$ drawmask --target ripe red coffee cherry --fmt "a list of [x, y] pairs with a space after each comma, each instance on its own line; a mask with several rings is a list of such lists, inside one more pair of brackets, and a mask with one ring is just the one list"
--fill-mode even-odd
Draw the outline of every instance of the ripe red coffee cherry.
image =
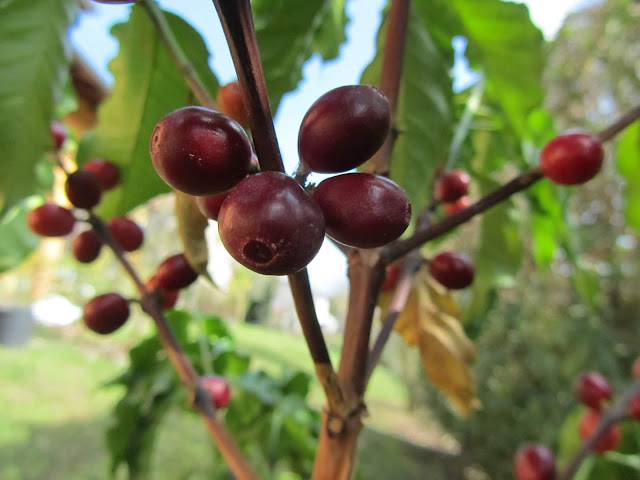
[[53, 237], [65, 236], [71, 232], [76, 222], [76, 218], [70, 210], [55, 204], [50, 203], [46, 203], [28, 212], [27, 217], [27, 223], [29, 227], [33, 232], [42, 236]]
[[267, 171], [248, 176], [231, 191], [222, 205], [218, 219], [219, 234], [223, 244], [232, 257], [246, 267], [256, 272], [267, 275], [289, 275], [301, 270], [315, 257], [324, 240], [325, 224], [322, 212], [319, 207], [294, 179], [278, 172]]
[[198, 274], [189, 263], [185, 255], [181, 253], [169, 257], [160, 264], [157, 270], [156, 275], [158, 284], [161, 288], [172, 290], [185, 288], [192, 284], [197, 279]]
[[640, 393], [638, 393], [632, 398], [629, 409], [629, 414], [635, 419], [639, 421], [640, 421]]
[[460, 170], [453, 170], [441, 176], [440, 175], [435, 184], [435, 197], [441, 202], [455, 202], [467, 194], [470, 186], [471, 178], [467, 172]]
[[473, 202], [471, 198], [467, 196], [463, 196], [456, 201], [452, 202], [443, 203], [443, 208], [445, 215], [450, 216], [455, 214], [473, 204]]
[[233, 81], [219, 88], [217, 95], [217, 105], [220, 112], [229, 116], [237, 122], [244, 128], [248, 128], [249, 124], [248, 112], [242, 94], [238, 81]]
[[[594, 447], [594, 450], [601, 453], [606, 451], [615, 449], [618, 445], [621, 439], [621, 432], [619, 426], [615, 424], [608, 428], [604, 435], [597, 441]], [[579, 434], [581, 439], [585, 440], [589, 439], [595, 430], [600, 420], [600, 415], [597, 411], [589, 409], [583, 415], [580, 420], [579, 427]]]
[[72, 242], [71, 247], [72, 253], [77, 260], [83, 263], [92, 263], [99, 255], [103, 246], [103, 242], [99, 235], [93, 230], [86, 230], [75, 237]]
[[515, 456], [515, 470], [517, 480], [554, 480], [556, 476], [555, 456], [546, 445], [529, 443], [520, 447]]
[[65, 192], [71, 204], [78, 208], [91, 209], [97, 205], [100, 201], [102, 196], [101, 187], [98, 179], [90, 172], [82, 170], [77, 170], [68, 176], [65, 185]]
[[394, 290], [398, 282], [400, 276], [401, 270], [400, 266], [396, 263], [392, 263], [387, 266], [385, 272], [385, 278], [381, 286], [380, 291], [383, 292], [390, 292]]
[[219, 215], [220, 209], [224, 200], [225, 200], [229, 192], [224, 192], [224, 193], [207, 196], [195, 197], [197, 206], [204, 216], [217, 221]]
[[82, 169], [95, 175], [99, 182], [103, 190], [110, 190], [116, 187], [120, 181], [120, 174], [118, 166], [114, 163], [100, 158], [94, 158], [85, 163]]
[[144, 232], [138, 224], [131, 220], [125, 217], [115, 217], [109, 221], [108, 226], [110, 233], [123, 250], [127, 252], [131, 252], [137, 250], [142, 244], [144, 240]]
[[575, 185], [584, 183], [594, 177], [600, 170], [603, 161], [604, 151], [601, 143], [595, 136], [584, 133], [569, 133], [558, 136], [545, 145], [541, 153], [540, 160], [540, 166], [543, 174], [555, 183], [565, 185]]
[[175, 189], [191, 195], [200, 196], [221, 193], [230, 189], [248, 174], [251, 158], [251, 145], [246, 133], [238, 123], [226, 115], [206, 108], [191, 106], [173, 111], [162, 119], [156, 126], [151, 138], [150, 151], [154, 167], [161, 178]]
[[210, 393], [213, 403], [217, 409], [224, 408], [229, 404], [231, 394], [231, 390], [228, 382], [223, 377], [215, 375], [206, 375], [201, 378], [202, 386]]
[[67, 129], [62, 123], [58, 122], [52, 122], [50, 125], [50, 130], [51, 136], [55, 146], [56, 151], [60, 150], [68, 137]]
[[160, 296], [162, 307], [165, 310], [173, 308], [177, 302], [179, 295], [179, 290], [171, 289], [164, 289], [158, 284], [157, 275], [153, 275], [147, 282], [146, 285], [147, 289], [153, 291], [157, 290]]
[[450, 289], [463, 289], [469, 286], [473, 282], [474, 274], [474, 268], [471, 259], [463, 253], [446, 251], [448, 252], [442, 252], [432, 258], [429, 264], [429, 271], [432, 277], [444, 286]]
[[382, 145], [386, 139], [390, 128], [390, 112], [387, 98], [375, 87], [364, 85], [339, 87], [324, 94], [311, 106], [303, 119], [299, 133], [298, 150], [300, 158], [312, 171], [328, 173], [344, 172], [357, 167], [369, 159]]
[[129, 302], [123, 297], [116, 293], [108, 293], [92, 298], [85, 306], [83, 312], [83, 320], [87, 327], [93, 331], [100, 334], [109, 334], [121, 327], [126, 321], [130, 314]]
[[611, 386], [606, 378], [597, 372], [587, 372], [580, 375], [577, 379], [575, 385], [575, 390], [578, 400], [585, 405], [599, 412], [602, 408], [612, 397], [613, 392]]
[[367, 173], [348, 173], [325, 179], [318, 185], [313, 194], [325, 217], [327, 235], [343, 244], [360, 248], [373, 248], [383, 246], [397, 239], [407, 229], [411, 216], [411, 206], [405, 191], [389, 178]]

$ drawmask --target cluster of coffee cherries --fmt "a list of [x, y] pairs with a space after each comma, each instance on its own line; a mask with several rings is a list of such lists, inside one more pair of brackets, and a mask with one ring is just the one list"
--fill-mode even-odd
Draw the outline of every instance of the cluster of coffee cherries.
[[[594, 434], [603, 413], [612, 401], [613, 395], [613, 390], [608, 380], [598, 372], [591, 371], [580, 374], [575, 383], [575, 393], [577, 400], [587, 408], [582, 415], [579, 422], [578, 433], [582, 440], [586, 441]], [[556, 476], [556, 463], [554, 454], [546, 445], [530, 443], [523, 445], [515, 454], [515, 470], [517, 480], [554, 480]], [[597, 453], [603, 453], [617, 448], [621, 440], [621, 430], [617, 424], [613, 424], [604, 433], [594, 445], [593, 451]], [[640, 392], [632, 398], [628, 413], [630, 418], [640, 421]], [[633, 363], [632, 374], [635, 379], [640, 379], [640, 357]]]
[[411, 208], [407, 195], [397, 184], [385, 177], [368, 173], [344, 173], [363, 164], [380, 148], [389, 134], [390, 114], [387, 98], [373, 86], [361, 85], [339, 87], [324, 94], [310, 108], [303, 119], [298, 138], [298, 149], [301, 163], [307, 171], [337, 174], [322, 181], [309, 193], [297, 181], [283, 173], [273, 171], [251, 172], [252, 144], [244, 129], [247, 113], [240, 90], [236, 85], [221, 88], [218, 95], [218, 111], [192, 106], [175, 110], [160, 120], [151, 137], [150, 146], [151, 159], [159, 176], [174, 189], [197, 197], [196, 202], [206, 216], [217, 221], [221, 241], [232, 257], [249, 269], [265, 275], [289, 275], [301, 270], [315, 257], [326, 235], [345, 245], [360, 248], [376, 248], [396, 240], [407, 228], [411, 215]]

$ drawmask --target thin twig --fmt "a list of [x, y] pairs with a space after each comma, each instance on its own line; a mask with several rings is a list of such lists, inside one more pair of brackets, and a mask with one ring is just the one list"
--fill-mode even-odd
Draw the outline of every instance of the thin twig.
[[638, 104], [620, 117], [620, 118], [597, 134], [598, 139], [602, 142], [608, 141], [631, 124], [640, 118], [640, 104]]

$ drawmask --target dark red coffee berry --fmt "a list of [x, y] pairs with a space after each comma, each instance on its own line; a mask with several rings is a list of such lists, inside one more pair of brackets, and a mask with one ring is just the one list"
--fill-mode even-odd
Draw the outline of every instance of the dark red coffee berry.
[[71, 204], [78, 208], [91, 209], [100, 202], [102, 193], [99, 180], [90, 172], [82, 170], [78, 170], [68, 176], [65, 185], [65, 192]]
[[211, 219], [216, 220], [218, 219], [219, 213], [223, 202], [227, 196], [229, 192], [224, 192], [224, 193], [207, 196], [196, 197], [196, 203], [203, 215]]
[[153, 164], [160, 177], [175, 189], [191, 195], [200, 196], [221, 193], [230, 189], [248, 174], [251, 158], [251, 145], [246, 133], [238, 123], [226, 115], [218, 112], [200, 107], [191, 106], [176, 110], [164, 117], [155, 128], [151, 138], [150, 149]]
[[147, 282], [146, 285], [147, 289], [152, 291], [156, 290], [159, 292], [162, 308], [166, 310], [174, 307], [179, 297], [179, 290], [165, 289], [159, 286], [157, 279], [157, 275], [153, 275]]
[[219, 88], [217, 95], [217, 105], [220, 112], [227, 115], [236, 121], [244, 128], [248, 128], [249, 124], [249, 120], [248, 113], [238, 81], [233, 81]]
[[629, 414], [636, 420], [640, 421], [640, 393], [636, 393], [632, 399], [630, 405], [629, 410]]
[[113, 162], [99, 158], [94, 158], [85, 163], [82, 169], [95, 175], [99, 182], [103, 190], [110, 190], [116, 187], [120, 181], [120, 174], [118, 166]]
[[467, 194], [470, 186], [471, 178], [467, 172], [460, 170], [453, 170], [437, 178], [435, 185], [435, 197], [441, 202], [455, 202]]
[[50, 125], [50, 130], [51, 136], [55, 146], [56, 151], [60, 150], [68, 137], [67, 129], [62, 123], [58, 122], [52, 122]]
[[294, 273], [302, 269], [314, 258], [323, 242], [325, 229], [325, 222], [320, 208], [295, 180], [281, 173], [269, 171], [248, 176], [231, 191], [222, 205], [218, 219], [219, 234], [223, 244], [232, 257], [246, 267], [261, 274], [272, 275], [286, 275]]
[[604, 155], [604, 151], [601, 143], [595, 136], [584, 133], [569, 133], [558, 136], [549, 142], [542, 150], [540, 160], [540, 166], [544, 175], [555, 183], [565, 185], [572, 185], [581, 184], [591, 179], [600, 171]]
[[381, 287], [380, 292], [390, 292], [394, 290], [397, 284], [400, 277], [401, 269], [398, 263], [392, 263], [387, 266], [385, 272], [385, 278]]
[[546, 445], [529, 443], [520, 447], [515, 456], [515, 471], [517, 480], [554, 480], [556, 476], [555, 455]]
[[210, 393], [213, 403], [217, 409], [224, 408], [229, 404], [231, 394], [231, 390], [228, 382], [222, 377], [215, 375], [206, 375], [201, 378], [202, 386]]
[[[595, 451], [600, 453], [615, 449], [621, 441], [621, 432], [619, 426], [615, 424], [608, 428], [604, 435], [597, 441], [594, 447]], [[589, 439], [595, 431], [600, 420], [600, 415], [597, 411], [589, 409], [590, 410], [585, 411], [579, 423], [579, 436], [585, 441]]]
[[158, 267], [156, 274], [158, 285], [165, 289], [173, 290], [185, 288], [192, 284], [197, 279], [198, 274], [189, 263], [185, 255], [181, 253], [169, 257], [162, 262]]
[[70, 210], [55, 204], [50, 203], [46, 203], [28, 212], [27, 217], [27, 224], [32, 231], [42, 236], [53, 237], [65, 236], [71, 232], [75, 224], [76, 218]]
[[93, 230], [86, 230], [75, 237], [72, 242], [71, 247], [72, 253], [77, 260], [83, 263], [92, 263], [99, 255], [103, 246], [103, 242], [99, 235]]
[[440, 253], [431, 259], [429, 263], [429, 271], [432, 277], [444, 286], [450, 289], [463, 289], [469, 286], [473, 282], [474, 274], [474, 268], [471, 259], [464, 253], [447, 251]]
[[85, 305], [83, 313], [83, 320], [87, 327], [93, 331], [100, 334], [109, 334], [121, 327], [129, 317], [130, 311], [128, 300], [116, 293], [108, 293], [93, 298]]
[[443, 203], [443, 208], [445, 215], [450, 216], [455, 214], [473, 204], [473, 202], [469, 196], [463, 196], [456, 201], [452, 202]]
[[357, 167], [369, 159], [382, 145], [388, 136], [390, 125], [390, 112], [387, 98], [374, 87], [365, 85], [341, 86], [321, 96], [310, 108], [303, 119], [299, 133], [298, 150], [300, 158], [312, 171], [330, 173], [344, 172]]
[[313, 197], [319, 205], [325, 217], [327, 235], [343, 244], [360, 248], [373, 248], [383, 246], [400, 237], [409, 224], [411, 216], [411, 206], [405, 191], [389, 178], [367, 173], [348, 173], [324, 179], [315, 189]]
[[144, 240], [144, 233], [141, 227], [133, 221], [125, 217], [115, 217], [109, 221], [108, 226], [110, 233], [123, 250], [127, 252], [131, 252], [137, 250], [142, 244]]
[[611, 386], [606, 378], [597, 372], [587, 372], [580, 375], [577, 379], [575, 385], [575, 390], [578, 400], [585, 405], [597, 411], [601, 410], [606, 403], [611, 400], [613, 392]]

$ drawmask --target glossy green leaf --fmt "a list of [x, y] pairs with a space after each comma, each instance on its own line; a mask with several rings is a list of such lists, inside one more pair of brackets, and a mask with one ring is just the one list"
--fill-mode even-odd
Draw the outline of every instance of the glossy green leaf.
[[75, 18], [79, 3], [75, 0], [5, 0], [0, 3], [0, 111], [0, 149], [2, 156], [0, 163], [0, 212], [4, 212], [19, 200], [33, 194], [36, 188], [35, 166], [46, 151], [54, 149], [50, 135], [50, 122], [55, 118], [55, 106], [61, 95], [68, 75], [71, 59], [67, 31]]
[[347, 20], [345, 9], [345, 0], [306, 0], [302, 2], [298, 0], [253, 0], [252, 7], [255, 27], [272, 110], [275, 115], [282, 96], [286, 93], [295, 89], [302, 78], [302, 66], [313, 54], [318, 53], [325, 60], [336, 58], [341, 44], [346, 40], [345, 31]]
[[625, 130], [620, 139], [617, 149], [617, 165], [618, 171], [625, 181], [624, 197], [625, 201], [624, 212], [626, 220], [630, 226], [640, 233], [640, 177], [637, 172], [640, 172], [640, 123], [637, 122]]
[[[82, 164], [92, 157], [101, 157], [109, 159], [121, 167], [122, 181], [119, 187], [105, 195], [98, 211], [105, 217], [123, 214], [158, 194], [171, 191], [154, 170], [149, 156], [149, 140], [156, 124], [165, 115], [175, 109], [194, 103], [193, 97], [182, 75], [171, 58], [142, 6], [133, 6], [129, 20], [113, 27], [112, 32], [120, 44], [119, 54], [109, 65], [115, 79], [112, 95], [99, 108], [97, 128], [81, 140], [78, 153], [78, 162]], [[166, 13], [170, 25], [183, 50], [188, 56], [205, 85], [213, 92], [217, 89], [217, 81], [208, 66], [209, 54], [200, 35], [180, 17]]]

